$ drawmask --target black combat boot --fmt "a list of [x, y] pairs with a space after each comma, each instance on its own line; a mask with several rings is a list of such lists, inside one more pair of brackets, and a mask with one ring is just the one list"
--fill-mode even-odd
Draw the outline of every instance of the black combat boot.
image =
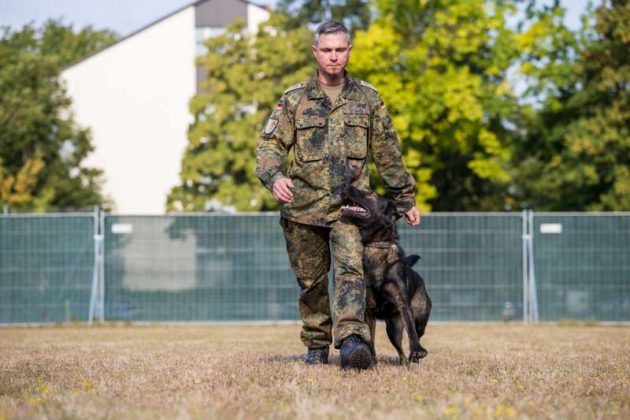
[[373, 368], [371, 351], [368, 345], [362, 341], [360, 337], [356, 335], [352, 335], [343, 340], [340, 350], [341, 367], [343, 370], [352, 369], [357, 369], [359, 370], [368, 369]]
[[305, 365], [309, 366], [321, 364], [328, 364], [328, 359], [329, 349], [327, 346], [322, 348], [309, 348], [305, 360]]

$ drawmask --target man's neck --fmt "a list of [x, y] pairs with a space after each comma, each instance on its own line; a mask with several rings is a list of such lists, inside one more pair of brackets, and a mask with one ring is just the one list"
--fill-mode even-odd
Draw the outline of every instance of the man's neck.
[[329, 86], [335, 86], [343, 83], [345, 74], [345, 72], [342, 72], [337, 75], [330, 75], [323, 72], [318, 71], [317, 73], [319, 82]]

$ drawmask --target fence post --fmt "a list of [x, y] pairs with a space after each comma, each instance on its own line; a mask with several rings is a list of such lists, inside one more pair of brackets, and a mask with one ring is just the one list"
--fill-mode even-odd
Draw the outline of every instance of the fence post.
[[528, 294], [529, 320], [534, 323], [539, 323], [539, 317], [537, 295], [537, 289], [535, 271], [535, 265], [534, 248], [533, 244], [534, 240], [534, 212], [531, 210], [528, 211], [528, 236], [527, 234], [528, 242]]
[[523, 323], [527, 324], [529, 319], [528, 304], [529, 306], [528, 291], [528, 229], [528, 213], [526, 209], [521, 212], [522, 222], [522, 270], [523, 290]]
[[104, 250], [103, 241], [104, 236], [102, 224], [103, 214], [99, 207], [95, 205], [94, 210], [94, 233], [93, 237], [94, 243], [94, 262], [92, 283], [88, 319], [88, 326], [92, 325], [95, 315], [102, 323], [104, 320], [104, 298], [103, 300], [104, 289], [103, 285], [104, 281], [102, 266], [104, 262], [103, 254]]
[[7, 204], [4, 204], [3, 207], [3, 214], [4, 216], [8, 216], [9, 212], [9, 208]]
[[105, 272], [104, 268], [105, 262], [105, 246], [104, 242], [105, 234], [105, 212], [101, 211], [100, 216], [100, 234], [99, 271], [99, 313], [98, 313], [100, 322], [103, 323], [105, 320]]
[[98, 206], [95, 206], [93, 212], [93, 225], [94, 259], [92, 279], [88, 318], [88, 326], [92, 326], [97, 303], [99, 282], [99, 210]]

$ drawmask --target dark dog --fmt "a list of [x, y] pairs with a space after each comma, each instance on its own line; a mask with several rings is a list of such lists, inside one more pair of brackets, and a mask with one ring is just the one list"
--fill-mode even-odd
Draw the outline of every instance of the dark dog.
[[369, 345], [375, 362], [374, 338], [376, 318], [385, 320], [388, 337], [397, 351], [402, 364], [408, 363], [402, 348], [402, 340], [403, 326], [407, 333], [410, 350], [409, 361], [415, 363], [427, 355], [427, 351], [420, 344], [420, 339], [423, 335], [428, 321], [432, 304], [426, 290], [424, 279], [411, 268], [420, 258], [416, 255], [406, 256], [399, 244], [396, 220], [409, 208], [408, 204], [399, 203], [382, 197], [375, 193], [362, 191], [352, 186], [347, 186], [341, 191], [345, 204], [341, 209], [342, 214], [359, 227], [364, 249], [363, 261], [367, 292], [366, 319], [371, 331], [372, 341]]

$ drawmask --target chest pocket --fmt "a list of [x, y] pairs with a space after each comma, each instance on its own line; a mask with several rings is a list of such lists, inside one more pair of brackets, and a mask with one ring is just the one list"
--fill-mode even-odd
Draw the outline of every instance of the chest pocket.
[[324, 152], [326, 129], [326, 119], [322, 117], [301, 117], [296, 122], [296, 159], [302, 162], [308, 162], [321, 160], [324, 156]]
[[348, 157], [358, 159], [365, 159], [367, 154], [368, 133], [369, 127], [369, 116], [360, 114], [346, 114], [344, 117], [344, 137], [346, 145], [347, 155]]

